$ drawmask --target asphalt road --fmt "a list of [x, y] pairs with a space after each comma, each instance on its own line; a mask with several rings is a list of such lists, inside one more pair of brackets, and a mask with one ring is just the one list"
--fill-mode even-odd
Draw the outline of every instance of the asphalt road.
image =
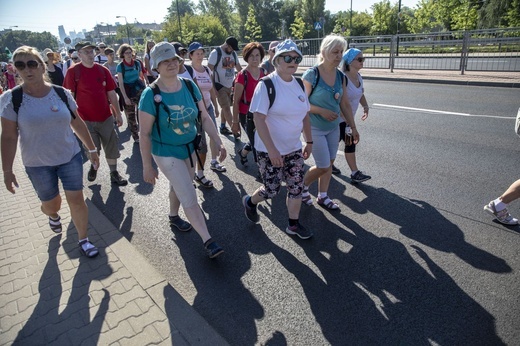
[[[242, 213], [241, 197], [257, 188], [255, 167], [242, 168], [234, 153], [236, 144], [230, 137], [225, 140], [230, 155], [224, 163], [229, 171], [225, 173], [206, 172], [215, 185], [213, 190], [197, 190], [212, 235], [227, 252], [215, 260], [207, 260], [198, 234], [172, 232], [168, 225], [167, 182], [163, 175], [155, 187], [142, 182], [142, 168], [138, 146], [134, 145], [127, 130], [121, 132], [122, 150], [120, 172], [130, 178], [127, 187], [110, 187], [106, 163], [100, 169], [97, 182], [86, 185], [86, 193], [131, 242], [171, 283], [175, 289], [232, 345], [253, 345], [438, 344], [442, 345], [465, 344], [517, 344], [520, 339], [520, 276], [520, 227], [506, 227], [492, 220], [482, 210], [483, 205], [499, 195], [520, 175], [520, 139], [513, 132], [514, 119], [520, 105], [518, 90], [513, 89], [365, 81], [365, 89], [371, 108], [369, 120], [357, 123], [363, 140], [358, 147], [358, 165], [374, 179], [354, 187], [345, 175], [334, 177], [328, 194], [341, 204], [341, 211], [331, 213], [319, 207], [302, 207], [301, 222], [314, 230], [315, 238], [306, 241], [292, 238], [281, 231], [286, 225], [286, 209], [283, 195], [259, 208], [261, 223], [251, 225]], [[340, 152], [337, 165], [346, 173], [346, 163]], [[511, 212], [520, 218], [520, 204], [511, 204]], [[316, 194], [316, 184], [310, 192]]]

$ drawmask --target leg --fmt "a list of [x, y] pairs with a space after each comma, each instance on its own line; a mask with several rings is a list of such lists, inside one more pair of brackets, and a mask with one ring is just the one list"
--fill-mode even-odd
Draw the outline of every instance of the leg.
[[516, 181], [499, 197], [502, 202], [508, 204], [515, 200], [520, 198], [520, 179]]
[[498, 198], [489, 202], [488, 204], [484, 206], [484, 210], [493, 215], [500, 223], [508, 225], [515, 225], [519, 223], [518, 219], [512, 217], [507, 208], [508, 204], [517, 199], [520, 198], [520, 179], [516, 181]]
[[55, 219], [59, 217], [58, 212], [61, 208], [61, 202], [62, 200], [60, 195], [58, 194], [57, 196], [52, 199], [48, 201], [42, 201], [41, 209], [44, 214]]
[[65, 196], [71, 212], [71, 217], [74, 224], [77, 230], [78, 234], [78, 239], [83, 239], [87, 238], [88, 226], [88, 208], [85, 202], [83, 192], [82, 190], [76, 191], [69, 191], [65, 190]]
[[178, 216], [180, 207], [180, 202], [173, 188], [170, 183], [169, 196], [169, 206], [170, 210], [169, 212], [169, 216]]
[[136, 106], [134, 102], [133, 103], [133, 99], [131, 105], [126, 105], [125, 103], [124, 111], [126, 115], [128, 124], [132, 137], [136, 143], [139, 139], [138, 128], [136, 113]]

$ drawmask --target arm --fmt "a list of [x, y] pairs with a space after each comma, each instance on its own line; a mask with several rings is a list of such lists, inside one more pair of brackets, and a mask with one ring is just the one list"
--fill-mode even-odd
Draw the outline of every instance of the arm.
[[130, 105], [132, 104], [130, 99], [128, 97], [125, 90], [123, 76], [121, 72], [119, 72], [118, 71], [117, 76], [119, 87], [124, 99], [124, 104], [126, 105]]
[[78, 111], [73, 111], [76, 116], [71, 122], [71, 127], [84, 145], [88, 149], [89, 153], [89, 157], [91, 162], [96, 170], [99, 166], [99, 152], [97, 148], [96, 148], [92, 139], [89, 131], [86, 125], [77, 112]]
[[[328, 109], [314, 105], [309, 100], [310, 106], [310, 112], [314, 114], [317, 114], [321, 116], [325, 119], [329, 121], [334, 121], [339, 115], [332, 111]], [[308, 98], [312, 90], [312, 84], [306, 80], [302, 78], [307, 96]]]
[[281, 156], [278, 150], [275, 146], [266, 123], [266, 115], [256, 112], [254, 114], [254, 121], [257, 132], [268, 151], [269, 158], [271, 162], [274, 167], [282, 167], [283, 161]]
[[115, 116], [116, 122], [118, 127], [120, 127], [123, 123], [121, 112], [120, 108], [119, 107], [118, 97], [115, 91], [116, 90], [111, 90], [107, 92], [107, 96], [116, 113]]
[[150, 62], [147, 54], [144, 59], [144, 64], [147, 71], [147, 74], [151, 76], [152, 75], [151, 70]]
[[220, 114], [219, 107], [218, 109], [217, 97], [216, 88], [215, 90], [214, 85], [210, 90], [211, 99], [212, 105], [213, 103], [215, 113], [215, 117], [218, 118]]
[[303, 135], [306, 142], [306, 143], [303, 150], [303, 155], [304, 159], [308, 159], [312, 153], [312, 147], [313, 143], [311, 128], [310, 122], [309, 113], [307, 113], [303, 120]]
[[218, 145], [219, 149], [219, 162], [221, 162], [226, 158], [227, 154], [226, 150], [218, 133], [216, 128], [207, 111], [204, 107], [203, 101], [198, 101], [198, 107], [202, 110], [201, 117], [202, 127], [211, 139]]
[[239, 104], [241, 100], [243, 92], [244, 92], [244, 85], [237, 82], [235, 83], [234, 98], [233, 96], [232, 118], [232, 132], [235, 133], [239, 133], [240, 131], [239, 118]]
[[1, 121], [2, 129], [0, 142], [1, 146], [1, 153], [2, 167], [4, 175], [4, 183], [7, 190], [14, 194], [15, 192], [14, 187], [19, 187], [13, 170], [13, 164], [17, 149], [18, 135], [18, 129], [17, 122], [5, 119], [2, 116]]
[[364, 109], [362, 118], [361, 119], [363, 122], [368, 116], [369, 108], [370, 108], [364, 94], [363, 94], [360, 100], [360, 104], [362, 105], [363, 109]]
[[140, 149], [142, 159], [143, 171], [143, 178], [145, 182], [155, 185], [155, 182], [158, 177], [158, 171], [153, 167], [152, 162], [152, 156], [151, 151], [152, 147], [151, 138], [152, 129], [154, 125], [155, 121], [155, 117], [147, 112], [140, 110], [139, 114], [140, 118], [139, 127]]

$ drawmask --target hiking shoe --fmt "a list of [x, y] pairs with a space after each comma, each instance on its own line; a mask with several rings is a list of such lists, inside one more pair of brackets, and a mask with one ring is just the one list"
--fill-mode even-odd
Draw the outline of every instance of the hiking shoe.
[[89, 170], [87, 177], [88, 181], [92, 182], [95, 181], [95, 180], [97, 176], [97, 170], [93, 168], [95, 167], [92, 164]]
[[116, 184], [120, 186], [126, 186], [128, 183], [128, 181], [122, 178], [118, 172], [116, 171], [110, 172], [111, 182]]
[[304, 239], [308, 239], [312, 237], [313, 236], [313, 232], [308, 230], [303, 226], [301, 224], [297, 223], [296, 225], [292, 226], [288, 226], [285, 231], [287, 234], [292, 235], [297, 235], [299, 238]]
[[178, 229], [180, 231], [185, 232], [189, 231], [193, 228], [192, 227], [190, 223], [182, 219], [177, 215], [178, 216], [169, 216], [169, 221], [170, 227], [174, 227]]
[[210, 169], [214, 171], [222, 172], [226, 172], [227, 171], [225, 167], [216, 161], [212, 161], [210, 165]]
[[221, 126], [220, 129], [220, 134], [225, 135], [230, 135], [233, 133], [225, 126]]
[[218, 256], [223, 253], [224, 253], [224, 250], [214, 241], [210, 239], [210, 240], [207, 241], [205, 245], [204, 245], [209, 258], [214, 258]]
[[49, 216], [48, 221], [49, 219], [49, 225], [51, 229], [54, 233], [61, 233], [62, 231], [61, 217], [58, 215], [57, 219], [54, 219]]
[[354, 183], [360, 183], [368, 180], [371, 179], [371, 176], [366, 175], [361, 172], [363, 171], [357, 171], [356, 174], [352, 175], [351, 176], [351, 181]]
[[258, 215], [256, 206], [252, 208], [248, 206], [247, 201], [251, 198], [249, 195], [245, 195], [242, 199], [242, 201], [244, 208], [246, 217], [252, 222], [254, 223], [258, 223], [259, 221], [259, 215]]
[[519, 220], [511, 216], [506, 208], [498, 212], [497, 213], [494, 201], [492, 201], [488, 203], [490, 204], [484, 206], [484, 211], [485, 211], [491, 214], [501, 223], [507, 225], [517, 225]]
[[332, 165], [332, 174], [337, 175], [341, 174], [341, 172], [339, 168], [338, 168], [334, 165]]

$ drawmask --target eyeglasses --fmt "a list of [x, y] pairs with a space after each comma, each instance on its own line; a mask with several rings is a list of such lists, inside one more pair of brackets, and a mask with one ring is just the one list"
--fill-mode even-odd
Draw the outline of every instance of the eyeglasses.
[[301, 63], [302, 59], [303, 58], [299, 56], [293, 57], [294, 56], [284, 55], [286, 56], [281, 56], [286, 63], [291, 63], [293, 61], [297, 64]]
[[14, 62], [14, 65], [17, 70], [21, 71], [25, 69], [26, 67], [26, 66], [30, 69], [34, 69], [38, 68], [39, 64], [36, 60], [30, 60], [26, 62], [20, 61], [18, 61]]
[[365, 58], [356, 58], [358, 59], [354, 59], [361, 63], [363, 63], [365, 60]]
[[106, 49], [106, 47], [102, 46], [100, 46], [99, 49]]

